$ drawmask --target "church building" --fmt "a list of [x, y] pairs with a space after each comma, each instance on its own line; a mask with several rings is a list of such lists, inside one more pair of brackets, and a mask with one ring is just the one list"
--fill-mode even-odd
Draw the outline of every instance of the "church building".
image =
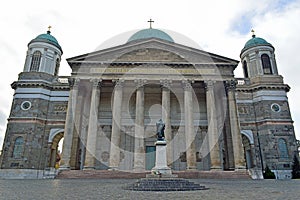
[[[167, 143], [167, 164], [174, 171], [248, 171], [250, 176], [255, 179], [262, 178], [263, 172], [267, 166], [280, 178], [290, 178], [293, 158], [298, 153], [295, 135], [287, 95], [290, 87], [283, 82], [283, 77], [278, 72], [273, 45], [253, 34], [241, 50], [240, 61], [194, 48], [187, 45], [177, 43], [168, 33], [151, 27], [133, 33], [126, 43], [66, 59], [73, 72], [68, 76], [58, 76], [63, 49], [50, 31], [39, 35], [29, 42], [23, 70], [11, 85], [15, 91], [0, 160], [0, 176], [6, 178], [17, 176], [25, 178], [36, 176], [40, 178], [46, 176], [49, 171], [66, 170], [117, 170], [133, 172], [149, 172], [154, 167], [155, 161], [156, 122], [162, 119], [165, 124], [165, 139]], [[236, 78], [234, 72], [240, 62], [244, 73], [244, 78]], [[59, 152], [59, 145], [63, 138], [62, 152]]]

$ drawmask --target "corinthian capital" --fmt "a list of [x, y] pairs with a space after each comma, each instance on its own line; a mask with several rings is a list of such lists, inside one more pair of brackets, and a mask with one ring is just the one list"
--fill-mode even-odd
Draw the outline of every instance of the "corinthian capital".
[[143, 87], [147, 82], [147, 80], [145, 79], [135, 79], [134, 81], [136, 85], [137, 88]]
[[90, 79], [90, 81], [92, 84], [93, 88], [97, 88], [101, 87], [102, 79]]
[[204, 81], [204, 83], [206, 91], [212, 90], [213, 89], [216, 82], [217, 81], [209, 80], [208, 81]]
[[122, 89], [124, 85], [125, 81], [123, 79], [119, 79], [117, 80], [113, 80], [113, 81], [115, 84], [115, 89]]
[[237, 81], [234, 79], [230, 80], [225, 81], [225, 84], [226, 90], [235, 90], [236, 89]]
[[163, 80], [160, 80], [160, 83], [164, 89], [165, 88], [170, 89], [170, 88], [172, 84], [172, 80], [165, 79], [161, 79]]
[[80, 80], [79, 78], [68, 78], [68, 82], [70, 87], [73, 88], [77, 88], [79, 84]]
[[194, 82], [194, 80], [182, 80], [182, 86], [184, 90], [192, 90], [192, 85]]

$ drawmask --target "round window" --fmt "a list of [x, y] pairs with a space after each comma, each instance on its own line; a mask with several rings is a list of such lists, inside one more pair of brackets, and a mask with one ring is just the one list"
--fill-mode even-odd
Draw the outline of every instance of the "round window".
[[280, 104], [279, 106], [277, 103], [275, 103], [271, 105], [271, 108], [273, 112], [280, 112], [281, 110]]
[[22, 102], [21, 107], [22, 110], [29, 110], [31, 107], [31, 102], [27, 101], [23, 101], [25, 102]]

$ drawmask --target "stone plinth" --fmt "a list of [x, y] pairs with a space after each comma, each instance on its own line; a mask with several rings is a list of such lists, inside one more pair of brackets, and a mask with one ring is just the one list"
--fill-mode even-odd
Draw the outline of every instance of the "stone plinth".
[[167, 160], [166, 153], [167, 155], [166, 144], [167, 144], [165, 140], [157, 140], [159, 141], [155, 142], [156, 148], [156, 158], [155, 167], [151, 170], [152, 174], [157, 175], [163, 174], [164, 175], [170, 175], [172, 174], [171, 167], [170, 169], [167, 165]]

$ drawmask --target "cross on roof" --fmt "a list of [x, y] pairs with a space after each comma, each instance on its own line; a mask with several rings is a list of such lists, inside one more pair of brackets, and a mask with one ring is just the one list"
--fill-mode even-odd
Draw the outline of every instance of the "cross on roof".
[[47, 33], [51, 33], [51, 31], [50, 31], [52, 27], [52, 25], [51, 27], [49, 24]]
[[150, 29], [152, 29], [152, 23], [154, 23], [154, 22], [150, 17], [150, 20], [148, 21], [150, 24]]
[[252, 28], [251, 33], [252, 31], [252, 37], [255, 37], [255, 32]]

